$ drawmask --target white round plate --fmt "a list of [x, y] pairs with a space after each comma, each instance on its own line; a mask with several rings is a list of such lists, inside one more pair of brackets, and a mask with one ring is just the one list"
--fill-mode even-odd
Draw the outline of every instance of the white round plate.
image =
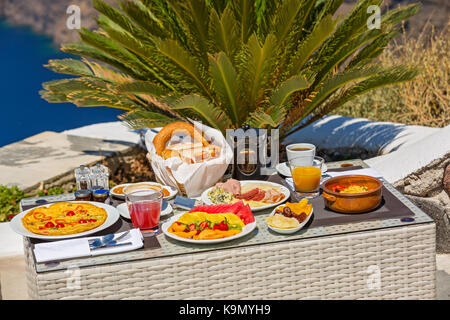
[[174, 216], [168, 220], [164, 223], [163, 223], [161, 228], [163, 232], [167, 237], [184, 242], [199, 244], [212, 244], [224, 242], [229, 241], [245, 236], [253, 231], [256, 227], [256, 221], [245, 225], [241, 232], [232, 236], [225, 238], [205, 240], [196, 240], [179, 237], [172, 233], [168, 232], [168, 228], [181, 217], [185, 213], [181, 213]]
[[[138, 182], [141, 183], [146, 183], [160, 186], [167, 189], [168, 190], [170, 194], [166, 197], [162, 198], [165, 200], [168, 200], [173, 198], [178, 192], [179, 191], [175, 188], [170, 186], [159, 184], [161, 183], [153, 182]], [[124, 184], [121, 184], [116, 186], [111, 189], [110, 190], [110, 194], [120, 199], [125, 199], [125, 195], [123, 194], [119, 194], [114, 192], [114, 189], [118, 187], [124, 186], [124, 187], [135, 184], [136, 183], [128, 183]]]
[[[313, 207], [311, 212], [306, 219], [295, 228], [285, 229], [277, 228], [273, 227], [266, 223], [269, 229], [273, 230], [275, 232], [282, 234], [291, 234], [296, 232], [301, 229], [307, 224], [314, 212], [314, 211]], [[269, 216], [273, 216], [274, 215], [276, 210], [279, 206], [273, 210]]]
[[[129, 212], [128, 207], [126, 203], [122, 203], [116, 207], [119, 212], [121, 216], [127, 219], [131, 219]], [[163, 211], [162, 209], [160, 216], [162, 217], [168, 215], [173, 212], [172, 206], [168, 203], [166, 201], [167, 205]]]
[[[102, 203], [98, 202], [76, 201], [66, 201], [68, 202], [80, 204], [81, 203], [88, 203], [106, 210], [107, 217], [104, 223], [96, 228], [86, 231], [79, 233], [68, 235], [51, 236], [47, 235], [42, 235], [33, 233], [26, 229], [22, 223], [22, 219], [26, 213], [36, 208], [32, 208], [22, 212], [15, 216], [11, 221], [10, 225], [13, 230], [17, 233], [23, 236], [34, 238], [49, 240], [55, 240], [71, 238], [84, 236], [98, 232], [109, 227], [115, 223], [119, 219], [120, 215], [118, 210], [112, 206]], [[42, 206], [43, 207], [47, 207], [54, 203], [50, 203]]]
[[[263, 210], [277, 206], [286, 201], [290, 196], [290, 191], [285, 186], [275, 183], [266, 181], [256, 180], [242, 180], [241, 182], [240, 180], [241, 186], [241, 187], [246, 185], [247, 184], [262, 184], [274, 186], [278, 188], [285, 196], [282, 200], [276, 203], [272, 204], [268, 204], [263, 206], [252, 208], [250, 209], [254, 212]], [[202, 193], [201, 198], [202, 202], [206, 205], [213, 205], [213, 204], [209, 198], [208, 193], [213, 187], [210, 187]]]
[[[292, 177], [291, 171], [289, 167], [287, 162], [283, 162], [276, 165], [276, 169], [278, 172], [280, 174], [287, 177]], [[322, 175], [326, 173], [327, 172], [327, 168], [326, 164], [323, 164], [322, 169]]]
[[120, 187], [125, 187], [131, 184], [127, 183], [125, 184], [123, 184], [117, 185], [110, 189], [109, 193], [115, 197], [122, 199], [126, 198], [125, 197], [123, 193], [119, 194], [120, 193], [116, 193], [115, 194], [114, 189]]

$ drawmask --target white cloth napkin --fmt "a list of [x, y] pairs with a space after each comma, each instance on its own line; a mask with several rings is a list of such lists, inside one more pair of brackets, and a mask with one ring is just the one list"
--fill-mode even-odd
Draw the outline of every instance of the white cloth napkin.
[[[131, 244], [116, 247], [100, 248], [92, 251], [89, 246], [89, 240], [99, 238], [99, 236], [50, 242], [35, 244], [34, 251], [37, 263], [84, 257], [115, 253], [133, 250], [143, 247], [143, 236], [139, 229], [132, 229], [128, 235], [118, 241], [117, 244], [131, 242]], [[124, 232], [115, 234], [115, 238], [121, 236]]]

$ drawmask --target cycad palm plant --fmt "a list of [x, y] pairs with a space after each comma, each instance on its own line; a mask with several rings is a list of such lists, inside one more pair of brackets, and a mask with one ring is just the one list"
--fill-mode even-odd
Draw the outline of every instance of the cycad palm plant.
[[42, 97], [51, 102], [71, 102], [79, 106], [105, 106], [125, 110], [120, 117], [133, 128], [156, 127], [178, 120], [194, 119], [221, 130], [240, 127], [246, 124], [261, 128], [281, 128], [281, 138], [289, 135], [355, 97], [375, 88], [412, 79], [418, 73], [415, 67], [397, 66], [385, 69], [375, 64], [374, 60], [398, 32], [396, 25], [418, 12], [419, 6], [415, 4], [389, 11], [382, 16], [380, 29], [369, 29], [367, 8], [372, 5], [381, 6], [383, 0], [360, 0], [345, 17], [334, 17], [343, 0], [120, 0], [117, 8], [99, 0], [94, 0], [93, 5], [100, 13], [97, 19], [99, 30], [80, 29], [81, 42], [63, 45], [62, 51], [81, 56], [82, 60], [70, 59], [50, 60], [48, 66], [53, 71], [79, 77], [43, 83]]

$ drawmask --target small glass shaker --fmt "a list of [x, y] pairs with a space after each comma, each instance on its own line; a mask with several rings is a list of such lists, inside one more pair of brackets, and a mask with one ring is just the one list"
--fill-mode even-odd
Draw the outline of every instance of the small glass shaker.
[[91, 182], [92, 188], [93, 190], [98, 189], [110, 190], [109, 189], [109, 175], [108, 168], [100, 163], [99, 161], [95, 166], [91, 168]]
[[74, 170], [77, 188], [77, 190], [87, 190], [91, 188], [91, 181], [90, 177], [91, 173], [89, 169], [83, 165], [80, 165], [80, 167]]

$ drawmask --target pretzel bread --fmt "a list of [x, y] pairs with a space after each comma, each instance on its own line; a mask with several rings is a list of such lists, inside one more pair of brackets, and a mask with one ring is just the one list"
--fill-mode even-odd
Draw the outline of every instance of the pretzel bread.
[[218, 157], [220, 153], [221, 148], [217, 146], [211, 144], [207, 147], [203, 147], [200, 142], [195, 144], [184, 144], [174, 145], [179, 148], [172, 148], [168, 147], [163, 151], [162, 156], [165, 160], [172, 157], [179, 157], [183, 161], [191, 164], [209, 160]]
[[173, 134], [182, 133], [187, 133], [197, 141], [201, 143], [205, 147], [209, 146], [209, 142], [204, 138], [200, 132], [195, 129], [194, 125], [186, 122], [174, 122], [167, 125], [158, 132], [154, 138], [153, 143], [155, 147], [156, 152], [159, 156], [163, 156], [164, 151], [167, 143], [171, 138]]

